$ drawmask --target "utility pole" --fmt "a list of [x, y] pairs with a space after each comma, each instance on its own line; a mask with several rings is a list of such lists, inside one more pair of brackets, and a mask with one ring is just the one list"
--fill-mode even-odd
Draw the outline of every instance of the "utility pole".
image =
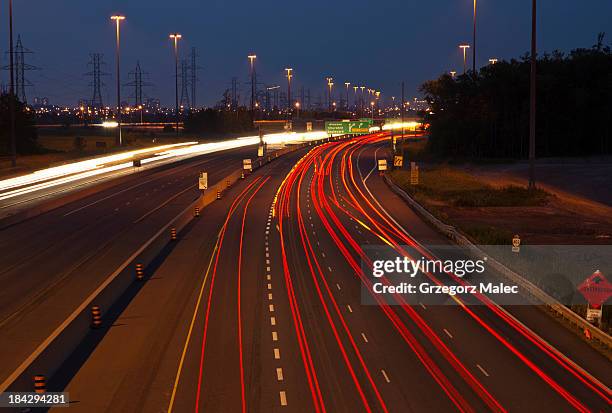
[[473, 69], [474, 75], [476, 72], [476, 29], [477, 7], [477, 0], [474, 0], [473, 3], [473, 53], [472, 57], [473, 63]]
[[536, 4], [536, 0], [532, 0], [532, 22], [531, 45], [531, 62], [530, 85], [530, 108], [529, 159], [529, 181], [528, 188], [533, 191], [536, 187], [535, 178], [535, 151], [536, 117], [536, 65], [537, 61], [536, 32], [537, 21], [536, 16], [537, 9]]
[[9, 39], [10, 43], [9, 50], [9, 69], [10, 73], [9, 96], [10, 117], [11, 131], [11, 163], [12, 167], [16, 167], [16, 112], [15, 102], [16, 96], [15, 96], [14, 73], [14, 60], [13, 39], [12, 0], [9, 0]]

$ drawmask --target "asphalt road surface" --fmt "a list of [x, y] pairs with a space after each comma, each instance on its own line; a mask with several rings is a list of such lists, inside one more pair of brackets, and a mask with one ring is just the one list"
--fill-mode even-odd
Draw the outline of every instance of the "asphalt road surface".
[[111, 273], [135, 251], [198, 196], [197, 178], [200, 171], [208, 171], [210, 185], [241, 167], [243, 158], [255, 158], [257, 148], [253, 146], [197, 157], [115, 179], [112, 186], [104, 185], [91, 195], [39, 216], [0, 230], [0, 319], [0, 383], [8, 376], [36, 347], [45, 338]]
[[[147, 272], [147, 281], [131, 302], [105, 320], [105, 328], [92, 334], [88, 343], [50, 384], [50, 389], [69, 391], [72, 411], [147, 412], [153, 411], [260, 412], [376, 412], [582, 411], [610, 411], [612, 376], [609, 361], [534, 306], [499, 307], [484, 296], [457, 295], [454, 305], [407, 305], [397, 296], [393, 305], [363, 305], [363, 293], [369, 282], [362, 267], [365, 246], [389, 245], [402, 255], [431, 254], [424, 245], [448, 243], [393, 194], [373, 168], [389, 144], [382, 134], [352, 140], [329, 143], [288, 155], [253, 173], [210, 207], [181, 234], [177, 243], [160, 266]], [[468, 282], [448, 274], [427, 274], [435, 283], [458, 286]]]

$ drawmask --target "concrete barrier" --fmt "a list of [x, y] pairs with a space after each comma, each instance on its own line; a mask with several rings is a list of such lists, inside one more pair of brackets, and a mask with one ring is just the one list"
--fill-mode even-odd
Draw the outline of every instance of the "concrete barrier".
[[498, 273], [519, 287], [533, 299], [546, 306], [549, 311], [568, 322], [577, 334], [584, 335], [585, 330], [591, 334], [591, 340], [608, 351], [612, 350], [612, 337], [605, 332], [590, 323], [549, 295], [524, 277], [513, 271], [480, 249], [454, 227], [444, 223], [434, 216], [399, 187], [385, 174], [384, 179], [390, 189], [403, 199], [410, 207], [439, 231], [458, 244], [467, 248], [472, 256], [479, 257], [488, 256], [487, 264]]
[[[216, 196], [217, 190], [224, 192], [228, 189], [227, 182], [232, 185], [241, 179], [243, 170], [239, 169], [229, 174], [210, 187], [195, 201], [187, 207], [141, 246], [98, 286], [31, 354], [0, 385], [0, 392], [13, 391], [34, 391], [33, 376], [42, 375], [51, 379], [91, 330], [91, 307], [96, 305], [101, 307], [103, 319], [105, 311], [112, 307], [134, 282], [139, 282], [135, 275], [135, 263], [143, 264], [145, 267], [155, 259], [171, 240], [170, 229], [174, 227], [179, 234], [195, 217], [194, 211], [197, 206], [201, 211], [207, 206], [217, 200]], [[327, 139], [294, 145], [269, 154], [265, 160], [260, 160], [253, 164], [255, 170], [284, 155], [310, 145], [324, 143]]]

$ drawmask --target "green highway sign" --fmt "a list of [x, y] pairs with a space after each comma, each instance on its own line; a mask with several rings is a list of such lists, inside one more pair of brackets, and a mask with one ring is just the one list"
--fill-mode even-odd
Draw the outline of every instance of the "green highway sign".
[[327, 134], [368, 134], [371, 126], [371, 120], [365, 120], [361, 121], [327, 121], [325, 124]]

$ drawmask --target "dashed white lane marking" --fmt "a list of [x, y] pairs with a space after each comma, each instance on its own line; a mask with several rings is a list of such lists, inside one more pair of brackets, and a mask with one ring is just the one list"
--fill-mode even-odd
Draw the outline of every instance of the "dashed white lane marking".
[[337, 283], [336, 282], [336, 286], [338, 290], [341, 290], [341, 286]]
[[274, 341], [278, 341], [278, 333], [275, 331], [273, 331], [272, 334], [272, 340]]
[[448, 337], [452, 339], [453, 337], [453, 336], [448, 330], [444, 328], [443, 330], [447, 335]]
[[384, 369], [381, 369], [381, 372], [384, 377], [385, 381], [388, 383], [390, 383], [390, 380], [387, 374]]
[[487, 377], [489, 377], [490, 376], [488, 372], [482, 367], [478, 364], [476, 364], [477, 368]]
[[353, 311], [350, 305], [347, 305], [347, 308], [351, 314]]
[[273, 298], [273, 297], [272, 293], [268, 293], [268, 300], [272, 300]]
[[332, 272], [332, 269], [329, 265], [328, 268], [329, 272]]
[[283, 381], [283, 373], [282, 368], [276, 368], [277, 378], [278, 381]]
[[266, 267], [267, 272], [270, 272], [271, 270], [272, 269], [268, 266], [269, 267]]
[[269, 274], [268, 273], [266, 277], [269, 282], [271, 279], [271, 275]]
[[274, 358], [278, 360], [278, 359], [282, 358], [280, 356], [280, 350], [278, 348], [274, 348]]
[[265, 233], [267, 235], [269, 235], [269, 230], [266, 230]]
[[286, 393], [285, 391], [280, 391], [279, 396], [280, 394], [280, 402], [281, 406], [287, 406], [287, 402]]
[[272, 304], [269, 305], [269, 310], [270, 312], [274, 312], [274, 305]]
[[268, 259], [266, 259], [266, 264], [269, 265], [270, 264], [270, 260]]
[[423, 309], [427, 309], [427, 308], [423, 303], [419, 303], [419, 304]]
[[321, 252], [322, 257], [325, 258], [326, 256], [324, 252]]
[[270, 322], [272, 326], [276, 325], [276, 321], [275, 317], [270, 317]]
[[268, 283], [267, 286], [268, 290], [271, 290], [272, 288], [272, 287], [271, 283]]
[[[269, 252], [266, 252], [266, 258], [269, 258], [270, 254], [269, 256]], [[266, 246], [266, 251], [268, 249]]]
[[361, 333], [361, 335], [365, 343], [368, 343], [368, 340], [365, 334], [363, 333]]

